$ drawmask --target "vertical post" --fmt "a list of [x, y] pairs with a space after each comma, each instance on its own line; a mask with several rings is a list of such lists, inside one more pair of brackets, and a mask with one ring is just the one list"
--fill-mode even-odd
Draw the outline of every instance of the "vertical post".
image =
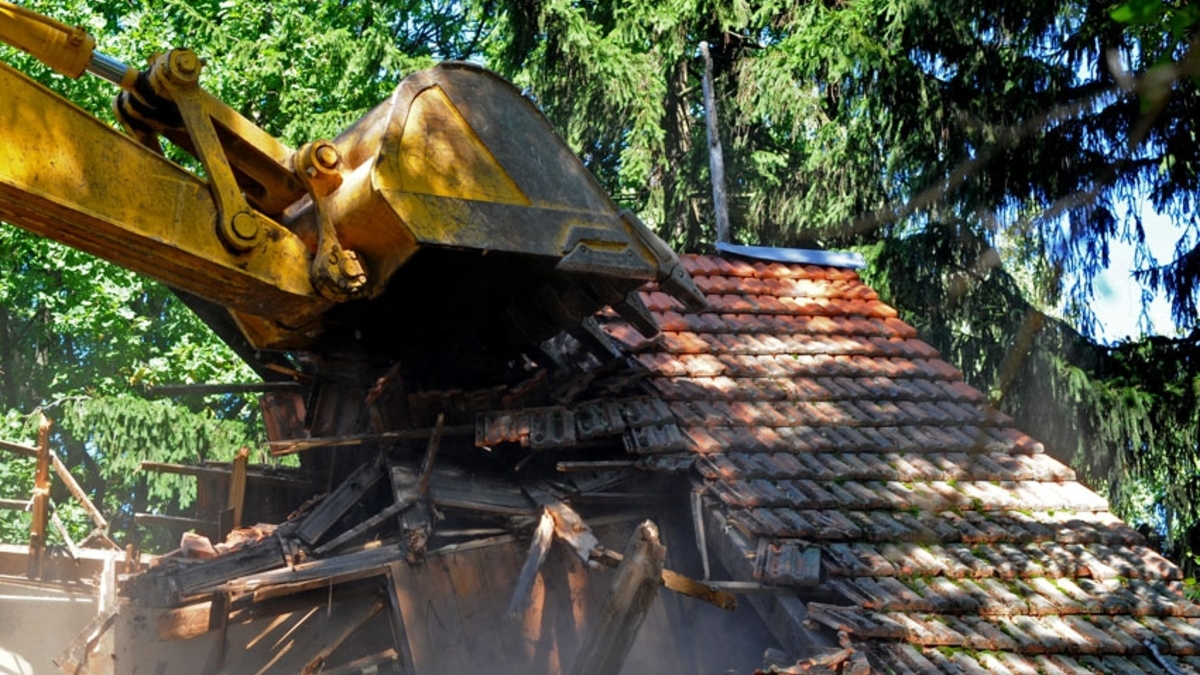
[[609, 594], [584, 643], [570, 673], [574, 675], [618, 675], [657, 593], [662, 579], [666, 550], [659, 540], [657, 527], [650, 521], [644, 521], [631, 538]]
[[706, 115], [706, 123], [714, 208], [717, 228], [716, 235], [717, 242], [724, 243], [729, 241], [730, 229], [722, 147], [718, 130], [718, 114], [714, 91], [712, 60], [707, 42], [700, 42], [700, 49], [705, 65], [702, 85]]
[[228, 508], [233, 511], [232, 520], [232, 528], [236, 529], [242, 527], [242, 522], [249, 451], [248, 447], [242, 447], [238, 452], [232, 463], [228, 503]]
[[30, 542], [28, 574], [29, 578], [40, 578], [42, 574], [49, 512], [49, 481], [50, 459], [49, 441], [51, 422], [46, 416], [40, 415], [38, 434], [38, 450], [36, 462], [35, 481], [32, 502], [32, 518]]

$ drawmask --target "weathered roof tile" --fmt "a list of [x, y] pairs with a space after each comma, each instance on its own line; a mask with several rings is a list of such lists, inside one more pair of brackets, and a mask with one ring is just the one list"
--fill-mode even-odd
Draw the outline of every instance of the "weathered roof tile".
[[785, 551], [818, 559], [825, 594], [839, 590], [848, 606], [807, 604], [811, 620], [843, 636], [880, 671], [1003, 673], [1153, 672], [1158, 663], [1143, 643], [1150, 638], [1168, 663], [1200, 670], [1200, 606], [1185, 597], [1179, 569], [1146, 547], [1141, 536], [1109, 512], [1105, 501], [1076, 481], [1074, 472], [1045, 453], [1044, 445], [1017, 429], [1009, 416], [988, 406], [985, 397], [850, 272], [833, 268], [686, 256], [683, 263], [710, 298], [710, 310], [692, 314], [651, 286], [643, 296], [664, 330], [658, 343], [631, 340], [639, 363], [651, 371], [650, 386], [666, 401], [696, 466], [728, 523], [745, 537], [770, 542], [761, 554], [781, 565]]

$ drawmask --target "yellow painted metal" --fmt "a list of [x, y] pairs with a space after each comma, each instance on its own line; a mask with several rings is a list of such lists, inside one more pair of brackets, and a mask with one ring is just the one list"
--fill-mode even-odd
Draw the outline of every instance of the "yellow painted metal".
[[[392, 96], [332, 142], [318, 141], [295, 152], [197, 86], [203, 60], [187, 49], [162, 53], [145, 73], [124, 73], [116, 108], [142, 145], [117, 133], [1, 63], [0, 67], [0, 218], [130, 268], [228, 309], [238, 328], [255, 348], [316, 349], [329, 311], [340, 303], [347, 307], [327, 317], [332, 345], [349, 336], [403, 357], [458, 339], [496, 321], [512, 323], [512, 330], [491, 331], [502, 350], [510, 338], [534, 342], [577, 323], [606, 304], [638, 314], [635, 289], [650, 279], [691, 306], [704, 303], [672, 251], [632, 215], [619, 210], [534, 106], [510, 84], [474, 65], [452, 62], [406, 78]], [[87, 69], [94, 42], [85, 34], [0, 1], [0, 40], [14, 43], [74, 77]], [[162, 135], [201, 159], [208, 181], [201, 180], [154, 153]], [[442, 308], [442, 303], [461, 305], [461, 313], [441, 318], [437, 340], [392, 338]]]
[[485, 202], [528, 206], [530, 202], [439, 87], [431, 87], [415, 98], [410, 106], [396, 154], [395, 176], [379, 177], [380, 187], [389, 187], [406, 192]]
[[216, 236], [217, 208], [208, 185], [172, 163], [161, 158], [4, 64], [0, 66], [0, 160], [0, 218], [29, 230], [92, 253], [251, 317], [251, 321], [267, 325], [261, 333], [281, 339], [318, 318], [331, 304], [314, 292], [308, 277], [309, 250], [298, 236], [268, 219], [262, 219], [262, 242], [246, 254], [234, 254]]
[[95, 40], [80, 27], [72, 27], [8, 2], [0, 1], [0, 41], [32, 54], [48, 66], [65, 75], [76, 78], [84, 73], [90, 61], [95, 45]]

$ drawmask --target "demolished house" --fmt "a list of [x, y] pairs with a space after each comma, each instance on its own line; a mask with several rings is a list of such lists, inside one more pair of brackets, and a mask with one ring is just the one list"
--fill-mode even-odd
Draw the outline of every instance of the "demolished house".
[[118, 595], [57, 662], [68, 673], [655, 673], [1200, 673], [1200, 606], [1188, 598], [1179, 568], [1146, 546], [1143, 537], [1109, 512], [1107, 503], [974, 389], [834, 255], [767, 250], [770, 259], [685, 255], [683, 263], [709, 301], [707, 310], [690, 311], [651, 284], [640, 294], [661, 330], [649, 339], [611, 310], [595, 316], [584, 339], [564, 338], [544, 344], [542, 359], [507, 365], [523, 375], [514, 385], [412, 389], [398, 371], [385, 375], [335, 415], [313, 418], [323, 392], [279, 391], [263, 395], [273, 454], [299, 453], [303, 467], [294, 473], [251, 466], [148, 467], [196, 475], [211, 537], [185, 536], [181, 550], [121, 579]]

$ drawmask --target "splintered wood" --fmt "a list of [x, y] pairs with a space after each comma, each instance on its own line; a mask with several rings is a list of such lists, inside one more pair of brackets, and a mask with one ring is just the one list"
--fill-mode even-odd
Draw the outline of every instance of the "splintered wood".
[[623, 561], [618, 568], [611, 590], [571, 670], [571, 675], [618, 675], [621, 670], [658, 590], [665, 560], [666, 548], [659, 540], [657, 527], [649, 520], [640, 525], [630, 541]]

